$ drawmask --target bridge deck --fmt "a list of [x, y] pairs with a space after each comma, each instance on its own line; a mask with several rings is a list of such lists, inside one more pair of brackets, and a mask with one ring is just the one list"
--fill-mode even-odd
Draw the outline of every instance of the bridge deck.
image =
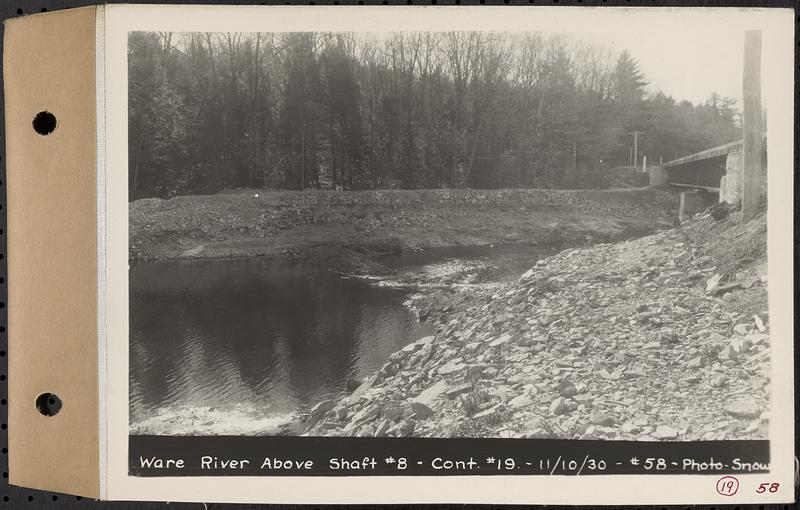
[[664, 168], [674, 167], [684, 165], [688, 163], [724, 156], [732, 152], [742, 151], [743, 145], [743, 140], [739, 140], [711, 148], [670, 161], [663, 164]]

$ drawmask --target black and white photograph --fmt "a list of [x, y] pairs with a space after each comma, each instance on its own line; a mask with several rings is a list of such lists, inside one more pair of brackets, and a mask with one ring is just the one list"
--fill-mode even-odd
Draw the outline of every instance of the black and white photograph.
[[694, 31], [666, 36], [657, 24], [631, 31], [488, 31], [230, 32], [128, 31], [129, 432], [131, 436], [259, 436], [556, 439], [658, 441], [769, 440], [772, 371], [767, 265], [767, 118], [761, 30]]

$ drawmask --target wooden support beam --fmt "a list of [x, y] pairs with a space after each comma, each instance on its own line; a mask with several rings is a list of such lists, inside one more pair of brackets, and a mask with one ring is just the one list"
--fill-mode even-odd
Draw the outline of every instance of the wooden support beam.
[[761, 94], [761, 30], [756, 30], [745, 31], [744, 48], [743, 89], [743, 144], [742, 199], [742, 222], [748, 221], [756, 215], [761, 204], [761, 189], [763, 174], [762, 152], [763, 148], [762, 129]]
[[691, 188], [702, 189], [711, 192], [716, 193], [720, 193], [720, 187], [715, 187], [705, 186], [693, 184], [688, 184], [672, 182], [668, 182], [667, 184], [673, 186]]

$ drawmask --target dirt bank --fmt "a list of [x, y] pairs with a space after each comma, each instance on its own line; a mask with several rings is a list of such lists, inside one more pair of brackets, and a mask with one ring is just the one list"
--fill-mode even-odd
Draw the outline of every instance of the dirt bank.
[[394, 353], [384, 367], [347, 398], [319, 403], [307, 420], [307, 435], [366, 436], [590, 438], [664, 440], [767, 438], [769, 390], [769, 349], [766, 262], [766, 215], [742, 226], [731, 217], [716, 219], [708, 213], [679, 227], [635, 240], [567, 250], [539, 262], [515, 282], [482, 290], [478, 287], [431, 297], [441, 305], [431, 313], [431, 320], [438, 323], [438, 332]]
[[289, 258], [308, 258], [341, 263], [346, 260], [352, 265], [368, 264], [379, 255], [439, 247], [516, 243], [539, 244], [557, 242], [571, 243], [614, 239], [652, 231], [671, 222], [678, 199], [667, 192], [647, 189], [594, 191], [544, 190], [404, 190], [349, 192], [321, 191], [291, 192], [263, 192], [255, 191], [207, 196], [182, 196], [167, 200], [145, 199], [130, 203], [130, 259], [239, 257], [261, 255]]

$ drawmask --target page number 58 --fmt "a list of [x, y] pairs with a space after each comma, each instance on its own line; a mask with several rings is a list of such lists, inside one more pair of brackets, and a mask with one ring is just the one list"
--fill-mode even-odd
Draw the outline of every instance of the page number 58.
[[774, 483], [766, 482], [760, 484], [756, 490], [757, 493], [763, 493], [767, 492], [774, 493], [779, 490], [779, 483]]

